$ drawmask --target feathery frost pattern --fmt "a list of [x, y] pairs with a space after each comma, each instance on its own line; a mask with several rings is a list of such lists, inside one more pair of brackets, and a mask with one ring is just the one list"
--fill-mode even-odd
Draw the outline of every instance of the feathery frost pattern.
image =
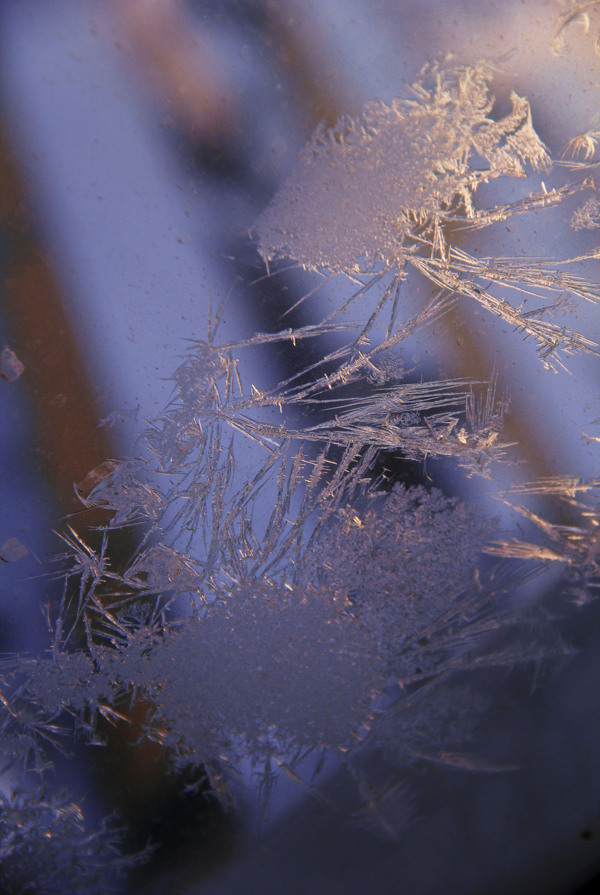
[[[369, 103], [360, 119], [344, 118], [330, 131], [319, 129], [299, 158], [295, 170], [256, 224], [260, 250], [267, 263], [289, 257], [303, 267], [352, 280], [352, 296], [323, 322], [219, 345], [212, 320], [206, 341], [194, 343], [174, 376], [173, 401], [141, 436], [136, 459], [106, 460], [77, 487], [83, 509], [103, 512], [104, 525], [87, 533], [72, 519], [59, 534], [62, 544], [51, 577], [62, 581], [61, 594], [45, 608], [51, 642], [43, 656], [6, 656], [0, 668], [0, 749], [5, 767], [47, 779], [54, 754], [74, 734], [98, 745], [104, 723], [132, 722], [135, 708], [145, 707], [138, 737], [161, 745], [175, 769], [198, 765], [224, 804], [235, 790], [236, 764], [249, 758], [264, 781], [284, 772], [321, 799], [316, 780], [304, 781], [299, 769], [308, 754], [329, 751], [343, 761], [357, 783], [357, 820], [396, 841], [414, 814], [406, 771], [432, 762], [476, 772], [507, 770], [466, 749], [473, 721], [486, 702], [469, 682], [480, 670], [559, 660], [570, 653], [539, 606], [519, 607], [520, 588], [555, 565], [564, 570], [563, 594], [580, 606], [596, 595], [597, 583], [597, 483], [559, 478], [514, 488], [500, 497], [530, 522], [538, 540], [505, 539], [493, 521], [434, 488], [391, 485], [374, 471], [382, 454], [416, 462], [444, 457], [469, 476], [490, 476], [495, 464], [511, 460], [511, 446], [501, 435], [508, 403], [495, 384], [461, 379], [409, 382], [402, 343], [437, 320], [457, 300], [468, 297], [534, 340], [545, 366], [558, 370], [573, 351], [596, 352], [594, 341], [546, 319], [547, 302], [598, 301], [598, 287], [571, 271], [598, 253], [556, 260], [475, 256], [451, 243], [454, 229], [486, 232], [512, 216], [541, 213], [592, 187], [588, 160], [565, 163], [567, 183], [548, 191], [539, 177], [554, 164], [534, 129], [528, 100], [511, 93], [511, 111], [492, 120], [491, 67], [438, 65], [424, 68], [408, 99]], [[2, 881], [21, 870], [26, 856], [67, 840], [44, 866], [64, 882], [70, 849], [87, 849], [90, 878], [73, 879], [73, 891], [93, 891], [96, 863], [119, 871], [129, 860], [116, 855], [114, 829], [87, 834], [76, 803], [55, 801], [29, 786], [0, 805]], [[246, 357], [262, 345], [295, 345], [334, 336], [331, 350], [310, 367], [271, 387], [248, 383]], [[540, 181], [524, 198], [484, 210], [475, 203], [479, 186], [491, 180], [528, 177]], [[408, 267], [435, 286], [430, 300], [408, 320], [399, 320]], [[511, 502], [549, 495], [567, 507], [568, 524], [551, 523], [536, 511]], [[598, 200], [592, 196], [572, 215], [572, 231], [598, 227]], [[367, 320], [349, 324], [341, 311], [359, 306], [375, 288], [381, 292]], [[384, 782], [369, 775], [372, 755], [384, 756], [391, 774]], [[114, 549], [124, 532], [135, 545], [126, 557]], [[44, 891], [58, 891], [51, 876]], [[526, 633], [535, 619], [535, 639]]]
[[[503, 176], [523, 177], [527, 166], [536, 170], [548, 170], [551, 160], [533, 128], [528, 101], [512, 93], [512, 111], [497, 123], [489, 119], [493, 103], [487, 88], [493, 71], [484, 65], [447, 72], [437, 66], [427, 68], [412, 88], [414, 99], [368, 103], [359, 119], [343, 117], [332, 130], [319, 129], [299, 157], [296, 168], [258, 224], [261, 249], [267, 258], [291, 257], [308, 266], [349, 273], [369, 272], [376, 264], [399, 265], [409, 258], [422, 240], [429, 241], [444, 257], [443, 221], [455, 214], [480, 222], [473, 206], [473, 196], [480, 183]], [[478, 171], [470, 163], [477, 154], [488, 164]], [[339, 225], [343, 219], [354, 224], [343, 229]]]
[[[42, 786], [32, 791], [14, 791], [9, 798], [0, 794], [0, 877], [5, 892], [23, 892], [23, 882], [35, 873], [36, 891], [49, 895], [63, 895], [67, 882], [72, 892], [87, 892], [91, 895], [105, 895], [121, 890], [116, 873], [120, 870], [131, 869], [135, 863], [134, 859], [118, 857], [118, 848], [121, 831], [106, 821], [100, 829], [93, 832], [86, 831], [81, 809], [66, 796], [59, 794], [48, 795]], [[107, 866], [112, 868], [107, 876]]]
[[[359, 118], [343, 117], [332, 130], [318, 130], [298, 158], [295, 169], [256, 225], [259, 249], [267, 263], [288, 258], [323, 274], [342, 274], [362, 284], [354, 302], [388, 272], [393, 275], [377, 306], [377, 315], [390, 305], [389, 334], [397, 329], [397, 296], [409, 268], [416, 270], [440, 289], [440, 301], [469, 298], [534, 341], [543, 363], [552, 370], [564, 366], [564, 356], [579, 351], [596, 353], [598, 344], [573, 330], [544, 319], [549, 306], [568, 295], [575, 300], [598, 302], [600, 292], [596, 283], [583, 281], [569, 271], [582, 257], [553, 260], [476, 257], [451, 244], [451, 231], [489, 231], [513, 217], [551, 209], [572, 194], [595, 189], [592, 180], [584, 177], [549, 191], [539, 175], [536, 188], [521, 199], [493, 208], [478, 208], [473, 201], [480, 185], [501, 178], [521, 178], [550, 171], [553, 166], [547, 150], [534, 130], [529, 101], [511, 92], [511, 111], [497, 121], [492, 119], [493, 99], [488, 89], [494, 71], [487, 64], [454, 68], [439, 64], [426, 67], [411, 88], [413, 99], [369, 103]], [[522, 300], [516, 307], [509, 296], [514, 295]], [[373, 324], [372, 318], [362, 333], [366, 336]], [[597, 259], [597, 250], [585, 258]]]

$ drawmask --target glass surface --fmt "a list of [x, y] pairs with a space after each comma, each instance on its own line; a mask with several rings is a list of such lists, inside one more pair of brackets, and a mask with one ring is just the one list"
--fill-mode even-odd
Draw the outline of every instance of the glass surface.
[[598, 870], [600, 818], [598, 603], [598, 242], [600, 203], [597, 192], [600, 10], [595, 2], [394, 2], [135, 0], [106, 2], [15, 0], [0, 7], [0, 105], [2, 497], [0, 507], [0, 879], [5, 892], [272, 892], [575, 892]]

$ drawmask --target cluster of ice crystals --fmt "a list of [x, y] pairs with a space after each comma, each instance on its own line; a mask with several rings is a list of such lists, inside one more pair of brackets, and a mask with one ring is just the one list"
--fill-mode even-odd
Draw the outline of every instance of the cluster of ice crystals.
[[[39, 892], [45, 895], [62, 895], [66, 891], [75, 895], [105, 895], [123, 890], [119, 881], [123, 872], [135, 866], [137, 859], [124, 857], [119, 852], [120, 831], [107, 821], [100, 828], [93, 830], [86, 829], [81, 808], [66, 795], [56, 794], [50, 796], [42, 786], [32, 790], [13, 790], [8, 796], [0, 793], [0, 884], [4, 893]], [[35, 879], [35, 884], [28, 882]]]
[[[509, 114], [492, 119], [491, 66], [437, 65], [424, 68], [409, 99], [369, 103], [359, 119], [343, 118], [331, 131], [318, 130], [257, 227], [260, 250], [267, 262], [289, 256], [307, 269], [346, 275], [359, 287], [341, 308], [358, 302], [373, 285], [381, 290], [374, 312], [356, 324], [333, 321], [253, 336], [245, 342], [218, 344], [211, 324], [206, 342], [195, 342], [174, 376], [173, 401], [140, 437], [138, 458], [103, 462], [76, 487], [84, 509], [102, 516], [104, 527], [87, 532], [73, 519], [60, 534], [62, 591], [45, 609], [51, 639], [46, 655], [5, 659], [0, 680], [0, 751], [5, 765], [44, 777], [66, 731], [99, 743], [98, 720], [127, 721], [141, 705], [144, 717], [135, 734], [161, 744], [177, 767], [200, 764], [211, 779], [233, 780], [236, 759], [250, 759], [268, 770], [272, 761], [294, 776], [297, 755], [328, 749], [345, 759], [364, 803], [358, 814], [395, 840], [411, 816], [402, 769], [406, 762], [433, 761], [473, 770], [495, 770], [483, 759], [457, 751], [482, 704], [468, 680], [480, 668], [536, 661], [569, 651], [559, 642], [519, 640], [518, 586], [554, 563], [564, 567], [574, 602], [585, 603], [597, 588], [597, 511], [580, 496], [598, 484], [550, 480], [528, 489], [556, 495], [581, 515], [578, 525], [554, 525], [524, 507], [516, 508], [543, 535], [536, 541], [500, 539], [480, 513], [432, 488], [389, 486], [374, 470], [383, 453], [414, 462], [443, 457], [472, 473], [487, 475], [493, 462], [506, 459], [509, 446], [500, 441], [506, 401], [497, 399], [495, 387], [465, 379], [407, 382], [401, 344], [417, 330], [436, 321], [459, 296], [470, 298], [535, 341], [546, 367], [561, 367], [560, 351], [596, 350], [594, 341], [543, 318], [549, 306], [600, 298], [598, 287], [569, 272], [569, 266], [594, 255], [556, 260], [476, 257], [451, 243], [455, 223], [470, 232], [493, 227], [513, 215], [542, 212], [594, 184], [578, 177], [587, 165], [572, 165], [576, 182], [548, 190], [543, 183], [525, 198], [491, 209], [477, 208], [479, 186], [490, 179], [542, 174], [552, 163], [533, 127], [528, 101], [513, 92]], [[92, 870], [96, 838], [85, 838], [76, 807], [63, 808], [30, 791], [0, 804], [0, 855], [9, 869], [50, 839], [64, 843], [57, 867], [80, 845]], [[334, 334], [338, 340], [327, 355], [275, 385], [248, 384], [244, 356], [261, 345], [295, 345]], [[435, 294], [409, 321], [399, 319], [406, 264], [432, 282]], [[572, 217], [573, 230], [598, 226], [598, 202], [593, 196]], [[506, 290], [540, 300], [544, 306], [529, 311], [508, 301]], [[382, 780], [366, 769], [372, 754], [383, 755], [391, 776]], [[375, 322], [387, 307], [391, 311], [384, 335], [375, 339]], [[511, 608], [499, 607], [509, 591]]]
[[312, 563], [327, 592], [350, 602], [352, 614], [368, 629], [377, 647], [398, 672], [402, 666], [407, 677], [414, 673], [414, 666], [424, 663], [426, 651], [415, 650], [416, 641], [425, 638], [430, 641], [435, 624], [453, 609], [464, 612], [465, 598], [474, 587], [473, 577], [476, 559], [493, 532], [493, 526], [480, 519], [459, 502], [446, 499], [441, 493], [420, 488], [405, 489], [397, 485], [390, 495], [373, 502], [362, 515], [352, 509], [346, 510], [340, 523], [329, 528], [318, 543]]
[[[581, 177], [549, 190], [539, 175], [553, 168], [549, 153], [534, 130], [529, 102], [513, 92], [510, 97], [512, 110], [498, 121], [491, 117], [494, 99], [490, 92], [493, 69], [487, 65], [457, 66], [448, 61], [425, 68], [412, 87], [413, 99], [396, 99], [390, 104], [370, 102], [358, 118], [343, 117], [333, 129], [318, 129], [298, 158], [294, 169], [254, 227], [260, 251], [267, 263], [286, 258], [318, 273], [343, 274], [362, 286], [339, 310], [353, 304], [388, 271], [393, 280], [361, 334], [366, 337], [385, 307], [391, 308], [387, 336], [411, 327], [399, 319], [398, 306], [407, 267], [415, 269], [440, 291], [438, 301], [447, 305], [458, 297], [469, 299], [533, 340], [545, 367], [556, 370], [564, 366], [563, 357], [576, 351], [597, 352], [596, 343], [570, 328], [545, 320], [546, 305], [565, 293], [577, 300], [598, 302], [600, 293], [596, 283], [583, 281], [569, 269], [586, 259], [582, 256], [547, 262], [534, 258], [480, 257], [452, 244], [453, 229], [458, 225], [463, 232], [488, 231], [512, 217], [549, 210], [574, 193], [595, 189], [592, 179]], [[537, 176], [537, 189], [515, 201], [493, 207], [478, 207], [476, 194], [480, 184], [500, 178], [521, 178]], [[582, 135], [586, 160], [593, 155], [597, 134]], [[581, 175], [586, 166], [582, 163], [570, 166]], [[522, 302], [513, 305], [515, 294]]]
[[[299, 156], [295, 169], [257, 224], [260, 251], [267, 260], [288, 256], [311, 268], [350, 273], [369, 270], [381, 262], [386, 266], [400, 265], [415, 248], [423, 230], [462, 209], [469, 218], [475, 215], [471, 199], [479, 183], [502, 176], [521, 177], [527, 164], [536, 170], [548, 168], [551, 160], [533, 128], [528, 101], [512, 93], [512, 111], [498, 122], [489, 118], [493, 103], [487, 87], [493, 71], [486, 64], [448, 72], [439, 67], [428, 67], [413, 86], [414, 100], [395, 99], [390, 105], [376, 101], [368, 103], [359, 118], [343, 117], [332, 130], [319, 129]], [[487, 163], [482, 170], [476, 170], [473, 159]]]
[[596, 229], [600, 228], [600, 201], [594, 197], [589, 199], [578, 209], [573, 214], [571, 220], [571, 226], [573, 230], [578, 231], [584, 229]]

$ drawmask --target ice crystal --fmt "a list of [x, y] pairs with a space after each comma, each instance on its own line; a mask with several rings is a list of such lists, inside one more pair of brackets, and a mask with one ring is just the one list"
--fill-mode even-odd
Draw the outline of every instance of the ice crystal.
[[571, 226], [573, 230], [578, 231], [584, 229], [595, 229], [600, 228], [600, 201], [594, 197], [588, 200], [578, 209], [573, 214], [571, 220]]
[[27, 548], [15, 537], [11, 537], [4, 542], [0, 548], [0, 560], [4, 562], [15, 562], [25, 557], [28, 553]]
[[[458, 213], [476, 219], [472, 197], [480, 183], [503, 176], [524, 177], [526, 166], [542, 171], [550, 166], [550, 157], [533, 129], [528, 102], [512, 93], [512, 111], [497, 123], [489, 118], [493, 103], [488, 87], [493, 71], [486, 65], [447, 71], [439, 67], [428, 68], [411, 88], [415, 99], [368, 103], [359, 119], [344, 116], [332, 130], [319, 129], [297, 160], [296, 169], [261, 217], [257, 229], [261, 251], [267, 258], [290, 257], [309, 267], [349, 273], [367, 272], [380, 262], [387, 266], [403, 264], [418, 247], [421, 234], [442, 246], [441, 221]], [[477, 156], [486, 162], [484, 169], [477, 169], [472, 162]], [[341, 230], [341, 220], [352, 223]]]
[[575, 159], [579, 157], [586, 161], [593, 159], [596, 151], [597, 143], [600, 138], [600, 131], [586, 131], [571, 139], [567, 144], [562, 154], [564, 156], [571, 156]]
[[[545, 645], [509, 647], [488, 642], [519, 627], [520, 615], [498, 610], [503, 594], [516, 583], [479, 567], [482, 551], [493, 552], [494, 525], [438, 491], [397, 486], [386, 493], [371, 470], [380, 450], [401, 451], [405, 458], [451, 457], [471, 471], [482, 471], [506, 449], [499, 440], [505, 403], [497, 401], [493, 382], [479, 397], [473, 382], [404, 383], [395, 338], [380, 351], [356, 352], [353, 342], [338, 350], [312, 368], [313, 378], [297, 377], [267, 389], [245, 384], [243, 356], [258, 343], [310, 339], [312, 329], [259, 336], [249, 342], [219, 346], [206, 342], [194, 344], [174, 377], [174, 399], [140, 439], [138, 460], [102, 463], [77, 489], [85, 509], [100, 508], [109, 520], [86, 538], [69, 523], [59, 535], [63, 546], [53, 577], [63, 574], [62, 595], [46, 611], [51, 640], [47, 656], [5, 659], [2, 692], [3, 753], [6, 764], [45, 776], [50, 749], [60, 749], [72, 733], [97, 744], [99, 721], [127, 721], [137, 705], [147, 706], [140, 734], [167, 749], [174, 767], [201, 766], [222, 799], [234, 779], [237, 760], [250, 757], [257, 767], [273, 761], [295, 775], [296, 754], [329, 749], [357, 768], [355, 757], [365, 741], [385, 750], [397, 770], [415, 756], [441, 762], [453, 752], [452, 722], [463, 731], [474, 705], [467, 700], [446, 719], [447, 682], [477, 668], [534, 661], [552, 653]], [[361, 776], [366, 802], [362, 817], [379, 819], [386, 835], [399, 834], [405, 817], [401, 787], [374, 789]], [[325, 415], [325, 421], [309, 425], [283, 417], [280, 409], [308, 405]], [[110, 548], [121, 530], [138, 530], [135, 548], [117, 563]], [[367, 397], [346, 397], [348, 383], [371, 389]], [[252, 445], [250, 476], [237, 467]]]
[[[565, 353], [596, 350], [595, 342], [544, 317], [573, 300], [598, 301], [599, 287], [570, 271], [596, 254], [552, 260], [473, 254], [452, 243], [455, 230], [487, 232], [511, 216], [540, 212], [593, 187], [585, 162], [564, 163], [573, 179], [549, 190], [539, 178], [553, 163], [534, 129], [528, 101], [512, 92], [510, 112], [494, 120], [490, 65], [456, 66], [447, 61], [424, 69], [407, 99], [369, 103], [360, 118], [343, 117], [332, 130], [319, 129], [256, 228], [261, 253], [268, 262], [289, 257], [308, 269], [351, 279], [353, 292], [325, 321], [219, 344], [217, 320], [209, 323], [206, 341], [194, 341], [173, 377], [173, 399], [140, 436], [136, 458], [106, 460], [75, 486], [83, 508], [97, 520], [89, 531], [74, 517], [57, 533], [62, 545], [49, 580], [62, 579], [62, 589], [45, 607], [50, 642], [43, 655], [5, 657], [0, 668], [0, 754], [6, 767], [46, 779], [53, 753], [73, 735], [99, 744], [101, 722], [127, 722], [141, 705], [145, 708], [135, 733], [162, 746], [174, 767], [201, 766], [219, 797], [228, 797], [238, 759], [250, 760], [266, 793], [274, 766], [323, 799], [296, 771], [308, 752], [331, 752], [347, 763], [363, 802], [356, 815], [395, 841], [413, 816], [404, 768], [427, 761], [478, 772], [501, 767], [462, 748], [485, 701], [469, 683], [478, 669], [508, 668], [570, 653], [541, 617], [533, 640], [527, 637], [518, 588], [553, 565], [564, 570], [563, 588], [579, 604], [595, 595], [598, 580], [596, 484], [556, 478], [504, 493], [553, 496], [567, 508], [557, 523], [527, 506], [516, 506], [538, 537], [505, 539], [486, 516], [434, 488], [392, 485], [374, 469], [382, 457], [418, 463], [441, 457], [470, 474], [489, 475], [493, 464], [511, 455], [501, 433], [508, 401], [497, 393], [495, 376], [487, 383], [464, 378], [409, 381], [403, 345], [415, 331], [436, 321], [460, 297], [470, 298], [535, 341], [546, 367], [559, 368]], [[31, 789], [2, 803], [0, 852], [13, 875], [51, 839], [65, 845], [47, 859], [48, 892], [80, 847], [92, 871], [98, 839], [86, 833], [76, 805], [62, 806]], [[247, 358], [261, 346], [295, 348], [317, 338], [333, 340], [325, 354], [276, 383], [250, 381]], [[519, 200], [487, 209], [478, 205], [481, 185], [502, 178], [538, 178], [535, 190]], [[399, 319], [408, 267], [430, 280], [434, 292], [410, 319]], [[593, 195], [571, 218], [573, 230], [598, 226], [598, 202]], [[378, 295], [366, 318], [350, 324], [340, 311], [359, 306], [371, 289]], [[570, 148], [591, 158], [593, 135]], [[385, 759], [384, 777], [369, 769], [373, 754]], [[551, 303], [525, 311], [525, 296]], [[514, 305], [505, 294], [521, 294], [524, 303]], [[383, 335], [375, 326], [389, 309]]]
[[[513, 664], [531, 659], [530, 653], [489, 651], [487, 637], [517, 625], [520, 619], [495, 611], [504, 588], [502, 577], [488, 580], [476, 564], [494, 529], [468, 509], [434, 491], [397, 487], [389, 494], [379, 494], [370, 484], [360, 499], [341, 498], [333, 476], [316, 506], [317, 517], [307, 538], [286, 536], [281, 506], [290, 476], [284, 463], [278, 474], [285, 486], [266, 532], [266, 552], [252, 532], [251, 516], [244, 516], [243, 527], [228, 510], [226, 531], [217, 523], [222, 544], [200, 572], [169, 547], [151, 547], [134, 559], [121, 578], [88, 562], [90, 553], [73, 537], [73, 548], [83, 553], [87, 563], [76, 562], [70, 613], [68, 586], [53, 626], [54, 656], [7, 663], [4, 725], [7, 744], [28, 737], [37, 762], [41, 761], [46, 743], [58, 743], [69, 730], [55, 719], [70, 715], [76, 729], [95, 742], [98, 717], [124, 720], [137, 699], [152, 706], [146, 717], [146, 735], [169, 749], [176, 765], [192, 763], [220, 773], [246, 754], [258, 763], [275, 755], [281, 762], [294, 750], [326, 748], [352, 755], [352, 744], [370, 728], [387, 741], [393, 728], [399, 756], [415, 746], [413, 709], [433, 687], [442, 687], [438, 700], [445, 701], [443, 686], [448, 679], [478, 665]], [[171, 590], [200, 592], [205, 600], [198, 615], [169, 622], [160, 607]], [[86, 649], [72, 649], [77, 624], [85, 631]], [[396, 722], [377, 720], [384, 702]], [[271, 554], [283, 536], [280, 564], [273, 564]], [[349, 479], [364, 472], [356, 460]]]
[[358, 789], [362, 802], [361, 809], [353, 816], [361, 821], [361, 825], [381, 836], [388, 838], [396, 842], [400, 841], [401, 836], [414, 820], [415, 814], [414, 800], [411, 793], [409, 784], [406, 780], [394, 776], [379, 786], [373, 784], [369, 778], [358, 776]]
[[[550, 170], [553, 162], [534, 129], [528, 100], [512, 92], [510, 112], [498, 120], [491, 118], [494, 100], [489, 90], [493, 69], [486, 64], [458, 67], [449, 62], [426, 67], [411, 88], [413, 98], [369, 103], [358, 118], [343, 117], [332, 130], [318, 129], [298, 158], [295, 168], [255, 226], [260, 251], [267, 262], [289, 258], [314, 271], [362, 278], [360, 291], [347, 304], [353, 303], [388, 270], [394, 279], [379, 302], [375, 315], [393, 300], [388, 332], [402, 327], [396, 319], [398, 295], [406, 270], [412, 267], [432, 282], [446, 299], [458, 296], [472, 299], [534, 340], [545, 366], [555, 369], [564, 365], [561, 354], [596, 350], [596, 343], [577, 333], [543, 319], [544, 307], [525, 312], [523, 305], [515, 307], [503, 293], [514, 291], [529, 300], [568, 293], [583, 300], [596, 301], [600, 298], [597, 284], [582, 282], [567, 269], [582, 258], [547, 262], [520, 257], [517, 265], [512, 259], [474, 256], [452, 245], [452, 232], [458, 225], [464, 231], [490, 229], [508, 218], [552, 207], [574, 192], [594, 188], [590, 180], [548, 190], [541, 179], [537, 191], [516, 202], [493, 208], [476, 207], [476, 194], [481, 184], [504, 177], [517, 178]], [[362, 334], [372, 327], [372, 318]]]
[[22, 375], [25, 370], [25, 366], [17, 356], [13, 350], [6, 345], [0, 353], [0, 377], [6, 381], [11, 382], [15, 381]]
[[107, 461], [88, 474], [83, 482], [76, 487], [76, 492], [84, 506], [100, 507], [111, 512], [113, 526], [122, 525], [148, 520], [155, 520], [159, 517], [162, 507], [162, 495], [143, 481], [143, 471], [138, 464], [130, 461]]
[[[566, 593], [576, 605], [584, 605], [597, 596], [600, 567], [600, 545], [598, 533], [599, 515], [598, 497], [600, 486], [599, 480], [586, 480], [574, 477], [556, 477], [523, 484], [510, 490], [501, 499], [531, 524], [532, 540], [518, 539], [492, 541], [485, 549], [488, 554], [530, 562], [534, 561], [543, 566], [560, 566], [564, 571]], [[520, 503], [514, 503], [515, 497], [520, 500], [533, 498], [550, 500], [559, 515], [559, 521], [550, 521], [547, 512], [543, 515]]]
[[597, 21], [600, 5], [596, 0], [560, 0], [562, 10], [557, 19], [555, 31], [551, 45], [553, 52], [557, 55], [566, 54], [568, 47], [567, 33], [576, 26], [581, 27], [587, 36], [592, 26], [592, 19], [595, 19], [594, 44], [595, 52], [600, 55], [600, 32]]
[[100, 895], [120, 891], [119, 876], [136, 865], [136, 858], [122, 856], [119, 852], [120, 830], [108, 821], [95, 831], [86, 829], [81, 808], [64, 794], [48, 794], [43, 787], [33, 790], [13, 790], [8, 796], [0, 793], [0, 882], [4, 893], [39, 892], [48, 895], [62, 895], [66, 890], [75, 895]]
[[[465, 611], [465, 596], [473, 586], [474, 562], [494, 529], [479, 520], [461, 504], [446, 499], [438, 492], [396, 487], [389, 496], [371, 501], [365, 513], [349, 506], [343, 511], [341, 520], [322, 535], [309, 561], [314, 573], [334, 599], [343, 599], [349, 602], [352, 613], [370, 633], [380, 652], [393, 667], [396, 677], [414, 674], [415, 646], [428, 630], [430, 641], [432, 627], [460, 605], [459, 613]], [[422, 666], [430, 647], [417, 651]], [[430, 561], [434, 551], [438, 558], [435, 564]]]

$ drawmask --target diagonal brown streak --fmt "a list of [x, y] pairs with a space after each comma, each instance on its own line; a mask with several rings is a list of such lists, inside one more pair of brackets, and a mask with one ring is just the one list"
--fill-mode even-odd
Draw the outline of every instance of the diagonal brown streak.
[[[82, 508], [74, 492], [73, 484], [82, 480], [88, 472], [116, 451], [107, 429], [98, 428], [99, 416], [94, 389], [75, 330], [67, 312], [56, 273], [53, 269], [49, 251], [40, 241], [12, 146], [0, 121], [0, 225], [7, 236], [8, 250], [4, 265], [3, 302], [14, 350], [25, 366], [23, 379], [33, 410], [36, 443], [34, 449], [43, 474], [53, 490], [61, 512], [71, 513]], [[86, 514], [86, 525], [90, 525], [90, 516]]]

